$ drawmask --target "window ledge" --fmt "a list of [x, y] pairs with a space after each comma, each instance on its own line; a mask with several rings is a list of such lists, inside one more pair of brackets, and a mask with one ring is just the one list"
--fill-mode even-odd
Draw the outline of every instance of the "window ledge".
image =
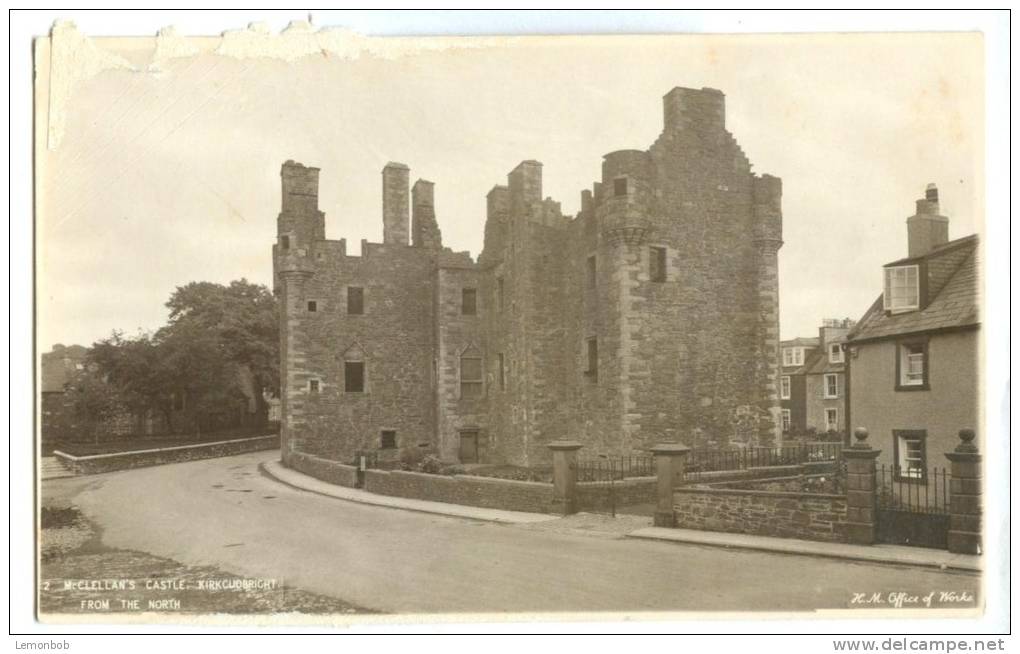
[[898, 483], [907, 483], [923, 485], [927, 485], [928, 481], [927, 475], [919, 477], [906, 476], [894, 475], [892, 480]]
[[930, 385], [926, 383], [919, 385], [908, 385], [896, 384], [895, 391], [899, 392], [920, 391], [930, 391]]

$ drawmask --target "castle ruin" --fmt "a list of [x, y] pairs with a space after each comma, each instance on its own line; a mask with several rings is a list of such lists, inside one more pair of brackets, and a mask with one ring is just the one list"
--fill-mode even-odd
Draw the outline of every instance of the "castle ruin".
[[667, 440], [698, 446], [770, 444], [779, 439], [777, 253], [781, 245], [781, 180], [752, 173], [749, 161], [725, 125], [724, 94], [714, 89], [675, 88], [664, 97], [664, 130], [648, 150], [620, 150], [604, 155], [601, 180], [581, 193], [581, 211], [571, 218], [542, 193], [542, 163], [524, 160], [488, 193], [483, 250], [477, 260], [443, 247], [430, 181], [410, 182], [406, 165], [389, 163], [382, 171], [384, 243], [362, 242], [361, 256], [348, 255], [346, 240], [326, 240], [324, 215], [318, 208], [319, 169], [288, 161], [282, 167], [282, 205], [273, 252], [275, 289], [281, 301], [282, 456], [299, 451], [349, 463], [366, 454], [391, 462], [414, 460], [428, 453], [447, 461], [535, 464], [549, 461], [548, 442], [561, 439], [579, 440], [590, 454], [628, 454]]

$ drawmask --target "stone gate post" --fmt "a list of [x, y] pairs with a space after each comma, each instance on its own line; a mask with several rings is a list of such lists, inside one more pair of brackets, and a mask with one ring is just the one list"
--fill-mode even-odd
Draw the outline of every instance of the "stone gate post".
[[854, 432], [855, 443], [850, 447], [843, 450], [842, 455], [847, 461], [846, 497], [847, 501], [847, 535], [849, 542], [856, 544], [874, 544], [876, 539], [876, 459], [882, 451], [873, 449], [867, 442], [868, 432], [865, 428], [856, 428]]
[[565, 515], [573, 514], [577, 511], [576, 484], [576, 471], [575, 467], [577, 452], [582, 446], [578, 441], [559, 440], [551, 442], [547, 447], [553, 452], [553, 477], [554, 493], [552, 509], [554, 513]]
[[686, 459], [691, 448], [678, 443], [662, 443], [652, 447], [651, 450], [654, 455], [657, 475], [657, 504], [654, 516], [654, 526], [661, 527], [675, 527], [675, 518], [673, 506], [673, 489], [684, 482]]
[[950, 498], [950, 523], [948, 537], [948, 550], [954, 553], [979, 554], [982, 546], [981, 523], [982, 519], [981, 484], [981, 469], [982, 457], [974, 443], [975, 431], [968, 429], [959, 431], [960, 442], [953, 452], [944, 454], [951, 461]]

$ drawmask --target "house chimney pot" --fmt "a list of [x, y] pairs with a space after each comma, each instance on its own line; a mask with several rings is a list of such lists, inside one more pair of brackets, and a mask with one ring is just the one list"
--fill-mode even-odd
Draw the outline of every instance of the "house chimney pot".
[[916, 209], [915, 214], [907, 219], [908, 235], [908, 257], [914, 257], [923, 256], [934, 249], [948, 242], [948, 218], [939, 214], [938, 190], [935, 183], [927, 184], [924, 197], [916, 201]]

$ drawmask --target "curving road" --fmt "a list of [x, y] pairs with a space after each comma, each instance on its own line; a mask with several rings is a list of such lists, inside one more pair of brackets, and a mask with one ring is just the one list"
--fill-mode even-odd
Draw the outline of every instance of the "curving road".
[[559, 521], [528, 526], [500, 525], [350, 503], [293, 489], [258, 474], [258, 462], [278, 457], [275, 451], [141, 469], [90, 477], [47, 481], [42, 492], [69, 498], [100, 526], [106, 546], [138, 550], [192, 565], [210, 564], [228, 572], [253, 577], [271, 577], [291, 586], [335, 597], [372, 609], [400, 613], [600, 611], [719, 611], [723, 610], [794, 611], [846, 608], [853, 592], [890, 592], [927, 593], [933, 590], [964, 590], [976, 595], [980, 581], [977, 576], [913, 568], [625, 539], [620, 538], [608, 517], [588, 533]]

